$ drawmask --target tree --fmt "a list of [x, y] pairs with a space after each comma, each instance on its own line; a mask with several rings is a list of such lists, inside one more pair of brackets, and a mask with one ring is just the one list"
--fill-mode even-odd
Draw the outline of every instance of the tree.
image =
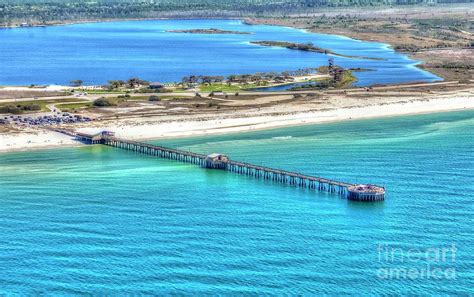
[[130, 78], [127, 82], [127, 83], [130, 88], [134, 88], [140, 84], [140, 79], [137, 77], [133, 77], [135, 78]]
[[128, 80], [127, 83], [130, 88], [134, 88], [143, 85], [148, 85], [151, 83], [145, 80], [141, 80], [141, 79], [137, 77], [133, 77]]
[[102, 98], [96, 99], [93, 103], [94, 106], [100, 107], [104, 107], [113, 106], [114, 104], [109, 100], [103, 97]]
[[125, 85], [125, 82], [121, 80], [110, 80], [108, 81], [109, 85], [109, 89], [113, 90], [114, 89], [118, 89]]
[[229, 82], [235, 82], [237, 79], [237, 75], [229, 75], [227, 79]]

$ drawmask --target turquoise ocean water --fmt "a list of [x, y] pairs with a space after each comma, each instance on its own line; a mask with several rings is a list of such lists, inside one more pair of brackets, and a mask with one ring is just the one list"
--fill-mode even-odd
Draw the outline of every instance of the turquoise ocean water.
[[[474, 111], [325, 124], [238, 134], [160, 141], [156, 143], [200, 152], [225, 152], [234, 159], [294, 170], [350, 182], [371, 182], [387, 186], [386, 202], [372, 204], [354, 203], [333, 195], [273, 184], [225, 172], [207, 170], [191, 165], [143, 156], [120, 150], [99, 146], [4, 154], [0, 154], [0, 294], [49, 292], [56, 295], [89, 293], [113, 295], [117, 293], [286, 294], [330, 293], [335, 294], [473, 294], [474, 274], [473, 204], [474, 196]], [[391, 273], [392, 269], [436, 270], [435, 277], [405, 277]], [[446, 257], [435, 257], [436, 251], [454, 247], [455, 252], [447, 250]], [[402, 253], [412, 251], [411, 259], [402, 258]], [[387, 257], [386, 250], [395, 251], [393, 258]]]
[[[302, 30], [275, 26], [256, 26], [246, 25], [238, 20], [160, 20], [158, 21], [140, 21], [95, 23], [39, 28], [21, 28], [0, 30], [0, 85], [61, 84], [69, 84], [70, 80], [81, 79], [86, 84], [105, 84], [108, 80], [119, 79], [125, 80], [135, 76], [152, 81], [172, 82], [181, 80], [184, 76], [195, 75], [215, 75], [248, 74], [260, 72], [293, 70], [327, 65], [329, 56], [323, 54], [260, 46], [249, 43], [253, 41], [270, 40], [304, 43], [311, 42], [320, 47], [330, 49], [340, 54], [385, 59], [380, 60], [334, 57], [336, 64], [347, 68], [358, 67], [373, 70], [356, 73], [359, 85], [441, 80], [437, 76], [416, 67], [417, 62], [400, 53], [395, 52], [385, 44], [374, 42], [364, 42], [334, 35], [308, 33]], [[253, 33], [248, 35], [192, 34], [171, 33], [166, 30], [216, 28], [224, 30], [243, 31]]]

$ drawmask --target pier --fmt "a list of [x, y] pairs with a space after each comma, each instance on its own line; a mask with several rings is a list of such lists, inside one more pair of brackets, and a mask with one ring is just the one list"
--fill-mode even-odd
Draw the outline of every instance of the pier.
[[314, 176], [257, 165], [231, 160], [227, 155], [215, 153], [207, 155], [134, 141], [118, 138], [111, 132], [104, 131], [97, 134], [91, 135], [80, 133], [75, 134], [76, 138], [82, 142], [90, 144], [102, 144], [108, 146], [131, 151], [146, 155], [189, 163], [197, 165], [205, 168], [223, 170], [260, 179], [302, 188], [323, 192], [334, 193], [350, 200], [371, 202], [384, 200], [385, 188], [374, 185], [357, 185]]

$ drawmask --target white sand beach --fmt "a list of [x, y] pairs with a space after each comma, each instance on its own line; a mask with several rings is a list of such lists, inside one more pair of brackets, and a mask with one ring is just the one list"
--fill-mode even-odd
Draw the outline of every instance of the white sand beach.
[[[115, 131], [118, 137], [140, 140], [228, 133], [310, 124], [405, 115], [474, 109], [474, 98], [469, 91], [452, 96], [433, 99], [406, 100], [401, 102], [393, 103], [387, 101], [361, 106], [337, 107], [330, 109], [308, 111], [306, 107], [287, 109], [283, 113], [280, 104], [251, 111], [237, 111], [224, 114], [187, 115], [158, 117], [136, 118], [99, 122], [78, 128], [77, 131], [89, 133], [105, 130]], [[28, 129], [5, 133], [0, 133], [0, 151], [4, 152], [81, 145], [68, 136], [42, 129], [26, 128]]]

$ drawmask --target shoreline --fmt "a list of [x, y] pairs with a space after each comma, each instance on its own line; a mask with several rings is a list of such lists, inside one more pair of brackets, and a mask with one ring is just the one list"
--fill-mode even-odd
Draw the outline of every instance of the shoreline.
[[387, 41], [364, 38], [355, 37], [345, 34], [342, 32], [333, 32], [333, 33], [322, 31], [313, 31], [309, 29], [299, 27], [295, 25], [291, 26], [282, 24], [269, 24], [254, 22], [250, 19], [246, 19], [242, 22], [247, 25], [252, 25], [256, 26], [261, 25], [273, 26], [284, 27], [301, 30], [309, 34], [332, 35], [340, 37], [364, 42], [377, 43], [381, 44], [388, 49], [392, 50], [396, 53], [403, 55], [416, 63], [412, 65], [420, 70], [428, 72], [440, 78], [435, 81], [445, 81], [449, 78], [439, 73], [437, 73], [427, 67], [427, 61], [416, 59], [415, 56], [420, 51], [412, 52], [406, 51], [402, 51], [395, 49], [395, 46]]
[[33, 24], [26, 26], [20, 26], [22, 25], [14, 26], [0, 26], [0, 30], [3, 29], [11, 29], [34, 28], [42, 28], [60, 26], [64, 26], [82, 24], [106, 23], [113, 22], [120, 22], [143, 21], [148, 21], [171, 20], [239, 20], [244, 22], [247, 17], [182, 17], [178, 18], [172, 17], [155, 17], [151, 18], [130, 18], [108, 19], [103, 19], [81, 20], [43, 24]]
[[[136, 138], [135, 140], [142, 141], [148, 141], [169, 140], [205, 136], [216, 136], [229, 135], [252, 132], [277, 130], [279, 129], [300, 127], [316, 125], [322, 125], [334, 123], [341, 123], [351, 121], [359, 121], [368, 120], [385, 119], [409, 116], [414, 116], [434, 114], [439, 114], [474, 110], [474, 106], [469, 108], [462, 108], [439, 111], [416, 112], [400, 114], [386, 115], [374, 116], [355, 118], [336, 120], [330, 120], [315, 122], [311, 122], [292, 124], [285, 124], [277, 125], [261, 128], [256, 128], [251, 125], [253, 124], [245, 125], [240, 125], [241, 130], [229, 132], [221, 131], [226, 128], [215, 128], [217, 132], [203, 133], [197, 133], [190, 135], [164, 136], [162, 137], [140, 138]], [[44, 149], [59, 148], [58, 146], [52, 146], [49, 148]], [[243, 129], [248, 126], [253, 128], [251, 129]], [[87, 146], [80, 144], [76, 146]], [[68, 147], [74, 147], [73, 145]], [[28, 149], [23, 151], [29, 151]], [[0, 155], [2, 152], [0, 149]]]
[[[0, 24], [0, 29], [8, 29], [58, 26], [91, 23], [131, 21], [175, 20], [197, 20], [201, 19], [240, 20], [245, 21], [257, 18], [272, 18], [281, 17], [281, 14], [266, 14], [262, 15], [247, 13], [249, 14], [235, 14], [235, 11], [226, 11], [224, 9], [223, 14], [214, 16], [194, 16], [191, 14], [187, 15], [173, 16], [128, 17], [122, 18], [93, 18], [50, 21], [47, 23], [33, 23], [26, 26], [20, 26], [23, 21], [18, 21], [13, 25], [8, 26], [4, 23]], [[372, 14], [376, 12], [386, 15], [393, 12], [400, 13], [408, 10], [418, 12], [427, 9], [436, 13], [441, 12], [447, 8], [457, 11], [465, 12], [465, 7], [473, 8], [474, 4], [468, 3], [438, 3], [434, 6], [427, 4], [420, 3], [415, 7], [411, 4], [391, 6], [393, 5], [361, 6], [340, 6], [336, 7], [322, 6], [312, 10], [307, 14], [303, 14], [296, 12], [290, 12], [289, 17], [295, 17], [306, 16], [315, 17], [328, 14], [330, 16], [345, 14], [355, 14], [360, 13], [364, 14], [368, 12]], [[190, 14], [194, 11], [183, 11]], [[291, 27], [297, 29], [302, 29], [297, 27]], [[175, 12], [183, 12], [178, 10]], [[229, 12], [229, 14], [224, 13]]]
[[[449, 79], [444, 75], [433, 71], [427, 67], [427, 61], [418, 59], [414, 56], [420, 51], [412, 52], [396, 50], [394, 45], [387, 41], [379, 40], [375, 40], [368, 38], [361, 38], [348, 35], [343, 32], [329, 32], [318, 30], [314, 31], [306, 28], [303, 28], [295, 24], [293, 25], [285, 24], [265, 23], [263, 20], [267, 17], [241, 16], [243, 17], [200, 17], [198, 18], [194, 17], [172, 18], [167, 17], [149, 18], [136, 18], [114, 19], [92, 20], [83, 20], [63, 22], [48, 24], [35, 24], [27, 26], [14, 26], [8, 27], [4, 26], [0, 26], [0, 29], [11, 29], [34, 28], [75, 25], [80, 24], [107, 23], [112, 22], [148, 21], [173, 20], [239, 20], [242, 24], [250, 26], [261, 26], [263, 25], [284, 27], [303, 31], [309, 34], [331, 35], [366, 42], [379, 43], [399, 54], [403, 55], [415, 62], [414, 67], [432, 74], [440, 78], [440, 82]], [[356, 58], [368, 58], [366, 57], [353, 57]]]
[[[77, 130], [83, 132], [94, 130], [110, 130], [118, 132], [119, 137], [141, 140], [156, 140], [168, 138], [174, 138], [247, 132], [297, 126], [328, 123], [352, 120], [358, 120], [435, 113], [458, 111], [474, 108], [472, 92], [467, 95], [461, 95], [453, 94], [449, 97], [436, 98], [432, 99], [418, 98], [409, 101], [389, 102], [376, 102], [356, 103], [352, 106], [336, 105], [324, 109], [297, 108], [288, 110], [284, 105], [273, 109], [262, 107], [262, 111], [249, 111], [229, 112], [225, 114], [199, 114], [192, 116], [178, 117], [177, 119], [156, 117], [144, 118], [135, 117], [95, 123], [96, 127], [84, 127]], [[57, 133], [40, 129], [29, 128], [24, 131], [0, 133], [0, 153], [75, 146], [82, 145], [65, 136], [59, 137]], [[412, 53], [395, 50], [394, 46], [387, 42], [356, 38], [335, 32], [331, 33], [300, 28], [296, 25], [253, 23], [251, 17], [165, 18], [113, 19], [76, 21], [50, 24], [46, 26], [57, 26], [87, 23], [140, 21], [166, 20], [173, 19], [179, 20], [194, 19], [214, 19], [237, 20], [245, 24], [256, 26], [260, 25], [281, 26], [294, 29], [303, 30], [308, 33], [328, 34], [358, 40], [381, 43], [393, 50], [407, 56], [417, 62], [415, 67], [434, 74], [446, 82], [446, 77], [425, 68], [426, 61], [414, 58], [416, 52]], [[24, 89], [29, 87], [15, 87], [11, 86], [3, 89]], [[34, 26], [12, 28], [30, 28]], [[409, 83], [392, 85], [401, 86]], [[459, 101], [462, 96], [467, 99]], [[54, 86], [60, 90], [62, 86]], [[269, 96], [276, 95], [269, 92]], [[281, 85], [292, 83], [282, 83]]]
[[[186, 119], [179, 121], [153, 122], [149, 123], [143, 119], [141, 123], [137, 120], [130, 124], [126, 120], [109, 123], [100, 123], [95, 127], [84, 127], [76, 130], [91, 133], [102, 130], [110, 130], [116, 132], [116, 136], [134, 140], [146, 141], [192, 137], [197, 136], [218, 135], [278, 129], [290, 127], [334, 123], [355, 120], [364, 120], [439, 113], [474, 110], [474, 99], [467, 97], [451, 99], [426, 99], [403, 103], [369, 105], [363, 107], [337, 108], [330, 110], [306, 111], [277, 115], [260, 115], [256, 114], [249, 117], [244, 117], [240, 114], [226, 118], [217, 116], [205, 119]], [[58, 133], [42, 129], [36, 131], [36, 135], [31, 132], [5, 133], [0, 133], [0, 154], [39, 150], [47, 150], [59, 148], [86, 146], [68, 136]]]

